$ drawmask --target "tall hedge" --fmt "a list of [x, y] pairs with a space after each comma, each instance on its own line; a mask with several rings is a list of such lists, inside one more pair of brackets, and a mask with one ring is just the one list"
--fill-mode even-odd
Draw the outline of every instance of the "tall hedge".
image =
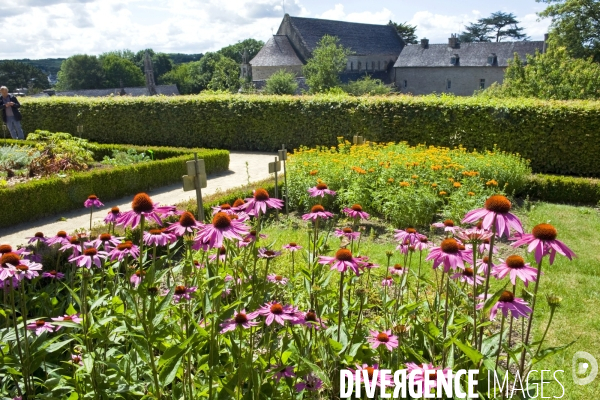
[[519, 153], [530, 160], [534, 172], [600, 176], [600, 102], [584, 101], [548, 101], [529, 99], [488, 99], [441, 96], [412, 97], [408, 96], [382, 97], [313, 96], [291, 97], [285, 96], [198, 95], [192, 96], [137, 98], [128, 97], [23, 99], [23, 126], [28, 133], [37, 129], [75, 133], [78, 123], [84, 126], [84, 137], [99, 142], [272, 151], [284, 144], [290, 149], [300, 146], [335, 145], [339, 136], [349, 138], [358, 134], [374, 141], [406, 141], [412, 144], [424, 143], [451, 147], [460, 144], [470, 149], [488, 149], [496, 145], [503, 150]]
[[[226, 150], [182, 149], [154, 149], [154, 151], [162, 156], [172, 153], [171, 157], [154, 161], [110, 168], [93, 169], [89, 171], [73, 173], [64, 178], [54, 177], [31, 181], [6, 188], [0, 189], [0, 202], [9, 212], [0, 213], [0, 227], [8, 227], [19, 223], [36, 220], [43, 217], [83, 207], [83, 203], [90, 194], [95, 194], [103, 201], [113, 200], [181, 181], [181, 176], [186, 174], [186, 161], [193, 158], [193, 151], [198, 152], [198, 157], [204, 159], [207, 174], [227, 170], [229, 165], [229, 154]], [[106, 146], [112, 148], [118, 148], [118, 146]], [[125, 145], [119, 150], [126, 150]]]

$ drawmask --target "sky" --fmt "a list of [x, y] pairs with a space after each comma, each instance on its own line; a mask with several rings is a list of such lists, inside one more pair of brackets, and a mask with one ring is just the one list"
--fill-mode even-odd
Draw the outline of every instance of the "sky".
[[430, 39], [430, 43], [444, 43], [451, 34], [463, 31], [464, 25], [497, 11], [514, 13], [532, 40], [542, 40], [550, 22], [546, 19], [539, 21], [536, 13], [545, 9], [544, 4], [531, 0], [476, 1], [472, 0], [391, 0], [387, 1], [343, 0], [117, 0], [1, 0], [0, 7], [0, 59], [41, 58], [60, 58], [83, 53], [97, 55], [108, 51], [126, 49], [136, 51], [150, 47], [158, 52], [177, 53], [202, 53], [213, 51], [247, 38], [253, 38], [265, 41], [279, 28], [284, 12], [293, 16], [331, 19], [365, 23], [384, 24], [391, 20], [395, 22], [406, 22], [417, 26], [417, 37]]

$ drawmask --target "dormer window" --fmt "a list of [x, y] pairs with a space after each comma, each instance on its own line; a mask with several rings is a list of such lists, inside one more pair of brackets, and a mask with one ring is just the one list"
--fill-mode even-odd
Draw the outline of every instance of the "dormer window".
[[496, 61], [496, 55], [495, 53], [491, 53], [488, 57], [487, 60], [487, 64], [490, 65], [494, 65]]
[[459, 58], [458, 54], [454, 54], [451, 58], [450, 61], [451, 65], [458, 65], [459, 63]]

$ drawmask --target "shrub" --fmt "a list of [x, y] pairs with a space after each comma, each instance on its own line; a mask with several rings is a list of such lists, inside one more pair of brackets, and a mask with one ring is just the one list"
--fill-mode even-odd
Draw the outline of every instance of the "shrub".
[[517, 152], [530, 161], [535, 172], [600, 176], [600, 164], [596, 161], [600, 150], [600, 103], [591, 101], [546, 101], [531, 99], [490, 99], [437, 96], [414, 97], [408, 96], [379, 97], [325, 96], [303, 96], [291, 97], [277, 96], [205, 95], [201, 96], [156, 97], [23, 99], [24, 130], [45, 129], [53, 131], [74, 132], [80, 123], [84, 126], [83, 138], [100, 143], [124, 143], [141, 145], [222, 148], [246, 150], [273, 151], [285, 144], [289, 149], [301, 146], [336, 145], [339, 136], [349, 139], [356, 134], [376, 142], [405, 141], [412, 145], [423, 144], [449, 147], [463, 145], [466, 149], [491, 150], [496, 144], [499, 149], [509, 152]]
[[266, 94], [281, 95], [294, 95], [298, 87], [298, 83], [296, 82], [295, 75], [282, 69], [273, 74], [266, 82], [265, 92]]
[[596, 179], [565, 176], [560, 176], [540, 174], [531, 175], [521, 195], [527, 195], [533, 199], [557, 203], [564, 203], [590, 205], [596, 205], [600, 200], [600, 180]]
[[384, 95], [392, 93], [392, 89], [390, 86], [386, 85], [379, 79], [373, 79], [370, 75], [366, 75], [360, 79], [356, 81], [352, 81], [347, 84], [342, 86], [343, 90], [348, 93], [355, 96], [370, 95]]
[[405, 143], [395, 144], [381, 144], [369, 143], [359, 146], [352, 146], [346, 141], [333, 148], [320, 147], [315, 149], [302, 148], [290, 157], [289, 168], [290, 204], [307, 211], [312, 205], [314, 200], [310, 198], [305, 188], [323, 182], [338, 193], [335, 199], [337, 208], [347, 207], [357, 203], [370, 210], [376, 211], [398, 227], [415, 226], [425, 226], [432, 222], [435, 215], [441, 213], [445, 218], [457, 219], [495, 193], [514, 193], [523, 191], [530, 171], [528, 163], [518, 156], [495, 150], [484, 152], [467, 152], [465, 148], [452, 149], [420, 146], [412, 147]]

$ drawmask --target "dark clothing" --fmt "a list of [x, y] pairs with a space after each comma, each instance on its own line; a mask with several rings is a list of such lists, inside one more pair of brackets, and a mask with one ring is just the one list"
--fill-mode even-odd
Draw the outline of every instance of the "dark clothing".
[[[20, 121], [22, 120], [22, 116], [19, 110], [20, 104], [17, 99], [14, 95], [9, 94], [9, 101], [14, 103], [14, 104], [11, 108], [13, 114], [16, 121]], [[6, 107], [4, 104], [4, 98], [0, 93], [0, 108], [2, 111], [2, 118], [5, 123], [7, 122]]]

